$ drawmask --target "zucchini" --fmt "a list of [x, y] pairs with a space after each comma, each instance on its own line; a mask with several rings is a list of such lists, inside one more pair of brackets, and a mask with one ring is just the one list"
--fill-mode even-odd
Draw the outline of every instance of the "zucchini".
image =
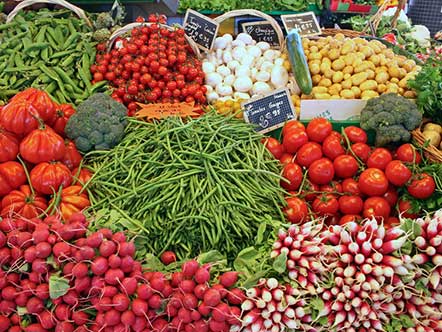
[[308, 65], [302, 44], [301, 37], [296, 29], [292, 29], [287, 36], [287, 48], [292, 69], [296, 82], [300, 89], [303, 94], [309, 95], [311, 92], [313, 87], [312, 85], [312, 81]]

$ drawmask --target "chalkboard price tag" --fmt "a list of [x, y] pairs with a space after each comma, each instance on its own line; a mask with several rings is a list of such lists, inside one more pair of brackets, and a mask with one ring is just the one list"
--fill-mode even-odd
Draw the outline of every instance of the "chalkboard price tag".
[[271, 24], [266, 21], [261, 21], [257, 22], [252, 22], [242, 23], [242, 27], [245, 33], [249, 34], [255, 41], [260, 42], [266, 42], [273, 46], [279, 46], [279, 41], [278, 36], [275, 30]]
[[266, 133], [276, 129], [282, 127], [286, 121], [296, 118], [295, 108], [291, 100], [290, 93], [286, 87], [275, 91], [262, 97], [253, 99], [242, 103], [243, 112], [245, 121], [257, 125], [257, 131], [261, 133]]
[[305, 12], [307, 13], [285, 15], [281, 15], [282, 20], [285, 28], [288, 34], [292, 29], [298, 29], [300, 36], [309, 36], [320, 35], [322, 32], [314, 12]]
[[219, 27], [219, 23], [212, 19], [193, 10], [188, 9], [183, 22], [183, 26], [186, 34], [195, 41], [199, 48], [205, 51], [209, 51], [213, 46], [213, 44], [216, 38]]

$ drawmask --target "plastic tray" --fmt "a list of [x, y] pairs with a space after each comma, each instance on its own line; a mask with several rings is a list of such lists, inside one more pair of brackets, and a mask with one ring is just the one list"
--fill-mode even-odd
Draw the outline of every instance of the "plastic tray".
[[[340, 133], [341, 133], [342, 129], [345, 128], [349, 126], [355, 126], [360, 127], [360, 125], [359, 121], [330, 121], [332, 124], [334, 130]], [[269, 133], [268, 135], [278, 139], [279, 140], [281, 139], [282, 133], [282, 128], [279, 128]], [[368, 143], [369, 145], [373, 145], [375, 141], [375, 132], [371, 130], [367, 131]], [[311, 121], [307, 120], [301, 120], [300, 122], [307, 126], [307, 124]]]

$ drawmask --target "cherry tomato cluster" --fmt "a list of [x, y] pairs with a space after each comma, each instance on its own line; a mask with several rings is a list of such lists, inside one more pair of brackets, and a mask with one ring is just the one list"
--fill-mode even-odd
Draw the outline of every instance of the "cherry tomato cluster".
[[149, 15], [149, 21], [146, 25], [132, 29], [130, 37], [117, 40], [111, 52], [106, 52], [104, 44], [97, 47], [99, 51], [96, 57], [96, 63], [92, 65], [90, 69], [93, 76], [93, 82], [107, 80], [113, 88], [112, 98], [126, 105], [131, 116], [137, 109], [137, 103], [170, 102], [184, 102], [202, 104], [206, 102], [204, 82], [204, 74], [202, 70], [201, 63], [194, 54], [185, 37], [185, 31], [181, 28], [177, 28], [173, 31], [164, 25], [164, 15], [159, 16]]
[[385, 148], [371, 148], [367, 143], [367, 135], [365, 131], [355, 126], [346, 127], [342, 134], [334, 131], [330, 122], [323, 118], [315, 118], [305, 127], [300, 121], [289, 121], [282, 130], [282, 144], [275, 138], [266, 138], [265, 143], [270, 152], [284, 165], [282, 187], [292, 195], [287, 198], [286, 216], [290, 222], [297, 223], [316, 217], [325, 217], [329, 224], [340, 224], [373, 217], [387, 225], [398, 224], [398, 213], [405, 217], [416, 217], [412, 210], [410, 201], [404, 198], [402, 192], [416, 199], [427, 199], [435, 192], [435, 180], [429, 174], [412, 171], [423, 159], [411, 144], [404, 144], [395, 151], [391, 151]]

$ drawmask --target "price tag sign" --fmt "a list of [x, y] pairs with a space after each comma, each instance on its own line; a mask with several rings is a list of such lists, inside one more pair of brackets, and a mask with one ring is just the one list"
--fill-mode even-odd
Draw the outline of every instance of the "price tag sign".
[[272, 92], [263, 97], [253, 99], [242, 103], [243, 112], [245, 121], [257, 125], [257, 131], [261, 133], [266, 133], [276, 129], [282, 127], [286, 121], [297, 118], [294, 106], [291, 100], [289, 89], [283, 88]]
[[262, 21], [258, 22], [252, 22], [242, 23], [242, 27], [245, 33], [249, 34], [255, 41], [260, 42], [266, 42], [273, 46], [279, 46], [279, 41], [278, 36], [275, 30], [271, 24], [266, 21]]
[[307, 13], [284, 15], [280, 15], [284, 26], [288, 34], [292, 29], [298, 29], [300, 36], [309, 36], [320, 35], [322, 32], [314, 12], [305, 12]]
[[195, 41], [200, 48], [205, 51], [209, 51], [213, 46], [213, 44], [216, 38], [219, 27], [219, 23], [212, 19], [193, 10], [188, 9], [183, 22], [183, 26], [186, 34]]

